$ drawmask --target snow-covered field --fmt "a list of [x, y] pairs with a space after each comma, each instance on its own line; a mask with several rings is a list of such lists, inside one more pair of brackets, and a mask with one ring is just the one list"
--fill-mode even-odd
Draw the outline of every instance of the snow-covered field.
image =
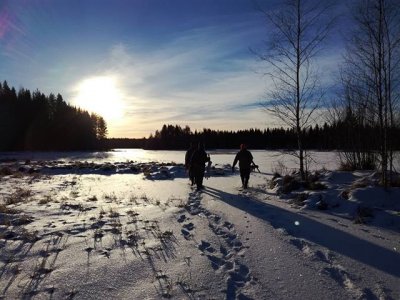
[[211, 156], [214, 166], [205, 182], [205, 190], [199, 191], [190, 186], [183, 167], [184, 151], [115, 150], [111, 152], [63, 153], [0, 153], [0, 230], [0, 297], [7, 299], [161, 299], [165, 298], [184, 299], [400, 299], [400, 188], [385, 191], [376, 185], [376, 175], [370, 172], [339, 172], [336, 153], [315, 151], [310, 169], [319, 170], [317, 184], [311, 188], [278, 195], [284, 180], [278, 178], [271, 184], [273, 173], [289, 174], [296, 165], [293, 158], [269, 151], [252, 151], [261, 172], [252, 173], [248, 191], [239, 191], [240, 179], [238, 173], [232, 174], [229, 168], [237, 151], [212, 151]]

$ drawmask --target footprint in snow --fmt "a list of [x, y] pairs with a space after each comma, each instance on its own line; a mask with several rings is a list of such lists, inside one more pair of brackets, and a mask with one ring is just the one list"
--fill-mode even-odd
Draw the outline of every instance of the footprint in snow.
[[233, 280], [237, 287], [244, 287], [246, 283], [246, 282], [250, 281], [239, 274], [237, 273], [235, 273], [231, 275], [231, 279]]
[[231, 229], [235, 226], [231, 223], [226, 221], [227, 222], [224, 222], [223, 226], [224, 226], [229, 229]]
[[[217, 215], [213, 215], [212, 218], [213, 216], [214, 222], [219, 223], [219, 222], [221, 219], [221, 217]], [[228, 223], [227, 221], [226, 223]]]
[[178, 219], [177, 221], [180, 223], [182, 223], [187, 219], [185, 215], [181, 215]]
[[330, 257], [329, 259], [329, 254], [325, 254], [325, 253], [319, 250], [318, 249], [315, 253], [315, 257], [319, 260], [326, 263], [330, 264], [331, 262]]
[[217, 270], [225, 264], [224, 260], [216, 256], [212, 255], [207, 255], [207, 256], [211, 263], [212, 268], [215, 270]]
[[220, 249], [220, 251], [222, 255], [227, 256], [229, 253], [227, 249], [223, 246], [221, 244]]
[[185, 229], [181, 229], [181, 231], [182, 235], [186, 238], [184, 239], [189, 239], [191, 235], [189, 231]]
[[293, 245], [303, 252], [304, 254], [309, 255], [313, 252], [310, 246], [312, 246], [309, 243], [301, 239], [291, 239], [290, 242]]
[[239, 251], [241, 250], [243, 245], [241, 241], [235, 240], [231, 245], [233, 250]]
[[205, 241], [201, 241], [201, 243], [198, 247], [202, 252], [207, 251], [212, 253], [216, 251], [215, 250], [211, 245], [210, 243]]
[[240, 264], [239, 264], [235, 271], [229, 273], [233, 281], [237, 284], [243, 284], [244, 286], [244, 283], [250, 280], [250, 272], [248, 267], [244, 265]]
[[193, 223], [190, 223], [183, 225], [184, 228], [190, 231], [192, 231], [194, 228], [195, 227]]
[[329, 276], [336, 281], [342, 286], [346, 288], [351, 289], [353, 288], [352, 282], [349, 277], [349, 275], [342, 267], [338, 266], [330, 266], [332, 267], [327, 267], [323, 269], [323, 273], [327, 274]]

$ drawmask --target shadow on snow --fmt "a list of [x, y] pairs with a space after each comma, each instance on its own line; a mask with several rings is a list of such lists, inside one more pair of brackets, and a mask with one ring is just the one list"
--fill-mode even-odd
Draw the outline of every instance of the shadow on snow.
[[400, 254], [340, 230], [301, 215], [286, 210], [267, 203], [261, 202], [250, 197], [237, 195], [229, 193], [213, 188], [207, 187], [203, 192], [209, 195], [250, 214], [269, 223], [275, 228], [284, 228], [288, 234], [294, 237], [305, 239], [360, 262], [397, 277], [400, 277]]

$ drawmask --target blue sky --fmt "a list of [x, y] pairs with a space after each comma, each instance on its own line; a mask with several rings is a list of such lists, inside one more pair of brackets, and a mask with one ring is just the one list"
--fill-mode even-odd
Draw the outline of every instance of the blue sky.
[[[268, 79], [259, 72], [263, 69], [249, 48], [260, 49], [267, 38], [268, 29], [262, 14], [256, 10], [251, 0], [84, 0], [0, 0], [0, 80], [6, 80], [13, 86], [62, 94], [65, 100], [75, 105], [82, 105], [82, 89], [85, 82], [98, 78], [111, 79], [116, 99], [109, 97], [106, 104], [96, 103], [94, 98], [88, 109], [103, 105], [105, 110], [122, 109], [123, 113], [107, 121], [110, 137], [137, 137], [148, 136], [165, 123], [187, 125], [194, 129], [210, 128], [235, 130], [249, 128], [263, 128], [281, 124], [268, 116], [257, 104], [265, 99], [266, 92], [270, 86]], [[319, 62], [323, 68], [327, 84], [332, 83], [331, 72], [335, 72], [342, 49], [340, 37], [337, 33]], [[260, 1], [265, 9], [278, 9], [279, 0], [269, 1]]]

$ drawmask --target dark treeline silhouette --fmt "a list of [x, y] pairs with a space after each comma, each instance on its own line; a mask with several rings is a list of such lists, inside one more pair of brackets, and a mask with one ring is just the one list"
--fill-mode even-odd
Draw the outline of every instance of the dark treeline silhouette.
[[[18, 92], [5, 81], [0, 84], [0, 151], [25, 150], [85, 150], [123, 148], [139, 148], [159, 150], [176, 150], [187, 149], [190, 142], [202, 141], [208, 149], [237, 149], [241, 143], [247, 143], [251, 149], [284, 149], [293, 150], [297, 149], [297, 134], [293, 128], [283, 128], [251, 129], [235, 131], [228, 131], [205, 129], [201, 131], [192, 131], [189, 126], [182, 127], [178, 125], [165, 125], [147, 138], [136, 139], [122, 138], [114, 138], [106, 139], [107, 131], [106, 123], [102, 117], [69, 105], [65, 102], [59, 93], [56, 97], [53, 93], [47, 96], [37, 90], [32, 93], [28, 89], [21, 88]], [[379, 141], [379, 127], [366, 123], [357, 122], [354, 113], [348, 109], [343, 115], [331, 124], [309, 126], [302, 131], [302, 136], [304, 140], [304, 149], [327, 150], [341, 150], [354, 156], [356, 161], [360, 161], [367, 165], [374, 159], [380, 146]], [[389, 129], [392, 137], [400, 137], [400, 128], [394, 127]], [[392, 147], [396, 150], [400, 150], [400, 139], [392, 138], [393, 142]]]
[[109, 149], [124, 148], [146, 148], [143, 146], [145, 146], [147, 139], [145, 138], [136, 139], [130, 138], [109, 138], [104, 141], [104, 144], [105, 148]]
[[[108, 139], [106, 142], [107, 148], [140, 148], [158, 150], [177, 150], [186, 149], [190, 142], [203, 141], [208, 149], [233, 149], [238, 148], [241, 143], [247, 143], [251, 149], [296, 149], [297, 145], [297, 136], [293, 129], [277, 128], [270, 128], [263, 130], [257, 129], [253, 129], [234, 131], [225, 131], [206, 129], [192, 132], [189, 126], [182, 127], [178, 125], [163, 125], [161, 131], [157, 131], [148, 138], [136, 139]], [[305, 129], [303, 133], [305, 144], [305, 149], [326, 150], [342, 150], [353, 149], [355, 141], [353, 137], [354, 133], [348, 125], [346, 120], [330, 125], [325, 123], [323, 126], [315, 125]], [[378, 129], [364, 127], [366, 128], [356, 128], [365, 133], [360, 135], [357, 146], [378, 149], [378, 144], [375, 145], [370, 138], [371, 134]], [[396, 127], [395, 131], [400, 137], [400, 129]], [[400, 150], [400, 139], [395, 147]]]
[[23, 150], [42, 150], [46, 151], [55, 150], [89, 150], [101, 148], [103, 141], [106, 137], [107, 133], [107, 128], [106, 123], [102, 117], [69, 105], [65, 102], [60, 94], [57, 95], [51, 94], [47, 96], [37, 90], [32, 93], [29, 90], [22, 88], [17, 92], [14, 87], [10, 87], [5, 80], [0, 86], [0, 151]]

